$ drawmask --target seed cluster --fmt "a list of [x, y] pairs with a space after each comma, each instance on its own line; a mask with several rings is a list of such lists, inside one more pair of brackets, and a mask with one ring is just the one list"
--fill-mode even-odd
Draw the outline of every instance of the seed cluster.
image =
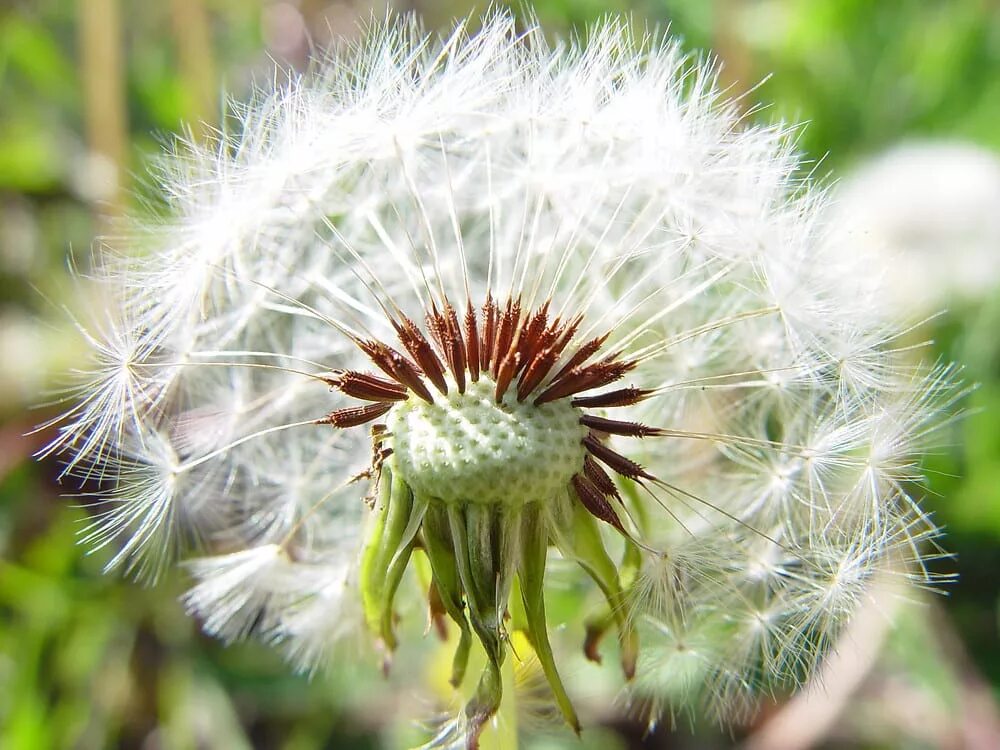
[[416, 491], [444, 500], [489, 503], [517, 503], [546, 498], [568, 485], [590, 514], [624, 531], [612, 501], [621, 502], [615, 484], [603, 466], [634, 481], [655, 479], [637, 464], [606, 446], [606, 435], [645, 437], [665, 434], [660, 429], [586, 413], [587, 408], [607, 409], [632, 405], [648, 397], [650, 392], [632, 386], [588, 396], [579, 394], [613, 384], [639, 364], [616, 351], [599, 356], [609, 332], [577, 344], [574, 339], [584, 319], [579, 315], [567, 320], [549, 317], [549, 301], [533, 311], [523, 309], [520, 299], [509, 298], [501, 307], [489, 293], [479, 315], [469, 300], [462, 323], [449, 300], [433, 303], [426, 315], [427, 336], [415, 322], [401, 313], [390, 319], [403, 351], [376, 340], [353, 339], [383, 375], [354, 371], [335, 371], [325, 380], [333, 387], [368, 404], [337, 409], [316, 422], [346, 429], [389, 416], [373, 433], [380, 460], [394, 455], [397, 466]]

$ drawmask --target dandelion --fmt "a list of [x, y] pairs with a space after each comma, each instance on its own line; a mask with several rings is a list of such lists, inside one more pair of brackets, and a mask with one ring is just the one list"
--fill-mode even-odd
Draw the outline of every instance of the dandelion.
[[[151, 577], [182, 554], [196, 583], [183, 601], [209, 632], [229, 640], [252, 635], [278, 645], [300, 669], [337, 658], [334, 644], [362, 633], [387, 670], [404, 641], [398, 619], [406, 601], [423, 600], [435, 631], [457, 634], [450, 680], [469, 700], [435, 740], [473, 746], [501, 703], [513, 638], [526, 645], [563, 721], [576, 731], [582, 726], [557, 662], [545, 601], [546, 571], [558, 557], [598, 589], [604, 605], [564, 628], [596, 663], [615, 648], [630, 700], [653, 725], [661, 715], [692, 707], [726, 718], [749, 709], [757, 696], [804, 680], [882, 571], [930, 584], [922, 559], [936, 530], [911, 497], [921, 475], [911, 459], [951, 395], [948, 370], [921, 371], [881, 308], [876, 268], [837, 250], [820, 218], [825, 197], [801, 178], [788, 127], [749, 124], [718, 88], [712, 69], [686, 57], [667, 39], [635, 37], [623, 22], [607, 20], [582, 41], [550, 46], [537, 31], [519, 32], [507, 11], [496, 11], [474, 35], [461, 25], [446, 39], [429, 38], [411, 21], [388, 21], [300, 77], [261, 93], [209, 147], [182, 143], [165, 159], [158, 179], [172, 210], [136, 242], [147, 247], [140, 259], [107, 256], [99, 271], [114, 293], [106, 321], [88, 332], [95, 360], [50, 450], [66, 452], [69, 470], [110, 483], [87, 534], [95, 544], [115, 544], [114, 564]], [[468, 669], [474, 649], [485, 655], [480, 675]]]

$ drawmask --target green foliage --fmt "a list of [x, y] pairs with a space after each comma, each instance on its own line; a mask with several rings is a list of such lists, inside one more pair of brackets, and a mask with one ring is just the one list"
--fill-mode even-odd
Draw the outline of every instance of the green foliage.
[[839, 164], [888, 146], [902, 136], [931, 135], [969, 139], [1000, 147], [1000, 136], [995, 126], [1000, 113], [1000, 79], [995, 75], [1000, 64], [1000, 9], [976, 0], [959, 0], [943, 3], [932, 0], [902, 0], [890, 3], [861, 0], [792, 0], [747, 4], [740, 23], [743, 38], [753, 53], [755, 77], [776, 73], [761, 89], [759, 99], [775, 102], [774, 113], [791, 121], [808, 121], [800, 142], [807, 152], [818, 158], [829, 153], [831, 163]]

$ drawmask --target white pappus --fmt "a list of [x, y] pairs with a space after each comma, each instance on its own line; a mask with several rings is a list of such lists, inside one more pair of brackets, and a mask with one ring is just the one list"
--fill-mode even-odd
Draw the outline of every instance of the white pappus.
[[[525, 636], [565, 723], [581, 727], [549, 640], [544, 596], [547, 559], [561, 556], [599, 591], [603, 605], [563, 630], [594, 660], [615, 647], [632, 697], [653, 724], [660, 714], [690, 705], [725, 718], [808, 676], [881, 572], [927, 584], [936, 529], [911, 497], [921, 478], [914, 456], [956, 395], [951, 369], [916, 366], [905, 334], [881, 308], [877, 268], [838, 250], [821, 218], [825, 196], [802, 177], [788, 127], [752, 124], [718, 88], [713, 69], [686, 56], [668, 39], [635, 36], [624, 21], [603, 21], [584, 40], [550, 45], [537, 30], [520, 32], [508, 12], [496, 11], [472, 34], [464, 24], [442, 39], [403, 19], [374, 24], [363, 40], [234, 110], [234, 126], [206, 145], [179, 143], [156, 177], [169, 202], [169, 214], [135, 238], [136, 256], [105, 255], [96, 273], [111, 300], [101, 325], [86, 330], [93, 358], [48, 450], [67, 457], [67, 472], [99, 479], [110, 489], [96, 503], [88, 542], [115, 547], [113, 565], [150, 578], [183, 555], [196, 582], [184, 601], [209, 632], [227, 639], [254, 635], [279, 645], [300, 668], [316, 668], [340, 638], [364, 632], [386, 666], [397, 647], [398, 602], [422, 598], [437, 632], [458, 634], [451, 678], [466, 704], [436, 740], [473, 746], [501, 704], [511, 633]], [[465, 674], [472, 648], [486, 653], [481, 675]]]

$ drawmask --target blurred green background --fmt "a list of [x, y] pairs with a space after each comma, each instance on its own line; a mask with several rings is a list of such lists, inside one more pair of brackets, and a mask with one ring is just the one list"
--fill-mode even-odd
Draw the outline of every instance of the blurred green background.
[[[60, 305], [79, 304], [67, 270], [67, 255], [86, 259], [94, 237], [112, 229], [116, 217], [157, 200], [143, 175], [166, 139], [187, 123], [218, 122], [224, 91], [239, 98], [277, 63], [298, 69], [333, 37], [357, 35], [358, 19], [385, 11], [364, 1], [166, 0], [160, 3], [119, 0], [6, 0], [0, 11], [0, 749], [25, 750], [44, 748], [394, 748], [414, 739], [399, 702], [367, 663], [310, 679], [292, 674], [270, 651], [250, 644], [228, 648], [203, 637], [176, 602], [182, 575], [151, 591], [101, 574], [101, 554], [88, 556], [73, 540], [86, 513], [61, 497], [57, 462], [31, 460], [48, 436], [27, 433], [58, 409], [41, 405], [76, 359], [79, 343]], [[1000, 151], [1000, 3], [986, 0], [539, 0], [537, 18], [553, 34], [581, 28], [606, 12], [630, 12], [636, 23], [667, 27], [697, 53], [712, 50], [724, 65], [722, 81], [740, 92], [765, 79], [748, 100], [769, 104], [751, 117], [808, 122], [797, 137], [813, 174], [845, 176], [854, 191], [844, 206], [862, 205], [895, 223], [859, 239], [893, 245], [905, 265], [937, 253], [930, 285], [906, 285], [899, 297], [918, 320], [945, 306], [950, 311], [925, 322], [913, 336], [935, 339], [929, 357], [962, 362], [965, 380], [981, 385], [966, 401], [970, 414], [949, 428], [945, 446], [924, 459], [932, 478], [926, 504], [948, 531], [945, 546], [958, 557], [940, 563], [939, 572], [960, 574], [945, 594], [895, 612], [889, 629], [879, 626], [857, 637], [881, 647], [830, 676], [822, 705], [776, 704], [732, 735], [683, 724], [643, 738], [639, 727], [605, 709], [589, 722], [583, 747], [717, 747], [1000, 748], [998, 606], [1000, 567], [1000, 236], [1000, 168], [992, 152]], [[397, 9], [419, 11], [433, 28], [475, 7], [460, 2], [418, 2]], [[871, 165], [869, 161], [906, 140], [921, 148]], [[579, 747], [579, 740], [534, 737], [527, 747]], [[948, 269], [965, 264], [974, 282], [942, 276], [940, 258]]]

